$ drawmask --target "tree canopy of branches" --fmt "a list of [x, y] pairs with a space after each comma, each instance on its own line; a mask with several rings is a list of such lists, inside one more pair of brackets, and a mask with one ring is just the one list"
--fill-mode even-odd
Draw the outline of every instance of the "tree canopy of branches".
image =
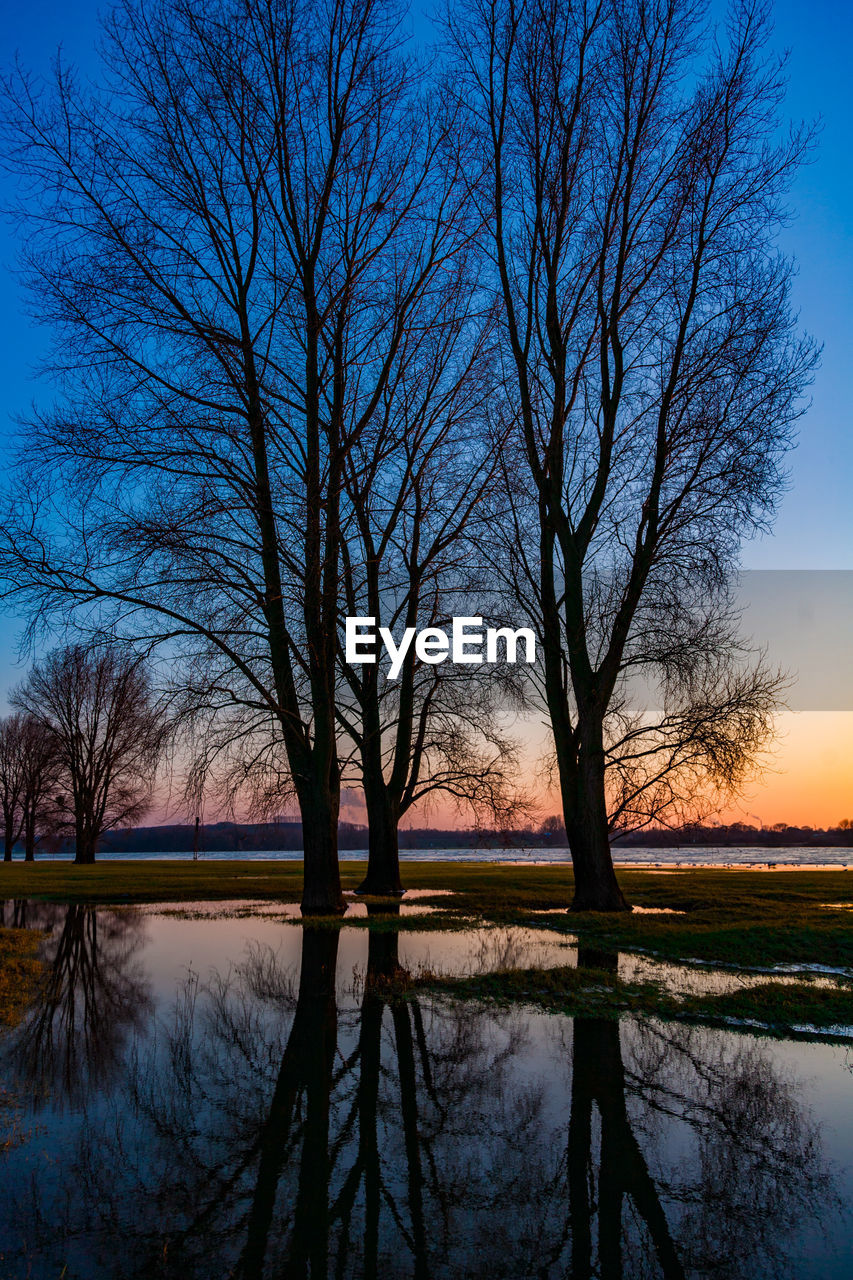
[[78, 645], [52, 651], [32, 672], [13, 700], [52, 738], [62, 786], [67, 790], [75, 837], [75, 862], [94, 863], [98, 842], [106, 829], [135, 823], [149, 807], [155, 773], [169, 729], [167, 718], [151, 697], [149, 678], [139, 658], [115, 646], [94, 650]]
[[[484, 607], [483, 578], [479, 571], [483, 503], [496, 481], [494, 438], [489, 426], [487, 401], [494, 379], [486, 330], [470, 343], [458, 318], [477, 313], [476, 281], [468, 280], [463, 298], [446, 307], [451, 323], [432, 322], [428, 336], [412, 344], [396, 394], [365, 437], [346, 471], [346, 501], [351, 514], [342, 548], [344, 595], [347, 616], [367, 617], [395, 633], [448, 626], [454, 614], [467, 615], [473, 598]], [[501, 826], [522, 801], [511, 779], [517, 768], [515, 745], [501, 724], [507, 687], [495, 674], [486, 682], [472, 666], [422, 662], [411, 643], [393, 680], [378, 661], [357, 665], [342, 663], [338, 718], [355, 747], [358, 780], [364, 791], [369, 825], [369, 863], [361, 892], [399, 892], [398, 823], [411, 806], [440, 792]]]
[[[50, 459], [9, 525], [17, 579], [44, 608], [71, 596], [81, 605], [113, 602], [129, 626], [190, 656], [200, 703], [244, 708], [246, 718], [275, 723], [303, 819], [306, 912], [342, 911], [336, 840], [341, 793], [335, 693], [345, 484], [359, 444], [393, 393], [401, 364], [432, 317], [450, 329], [462, 258], [472, 235], [470, 209], [448, 141], [457, 126], [440, 99], [423, 90], [423, 69], [401, 50], [398, 9], [378, 0], [179, 3], [118, 9], [107, 26], [107, 79], [101, 92], [82, 91], [63, 68], [44, 94], [25, 77], [11, 86], [14, 159], [40, 202], [30, 264], [40, 309], [58, 331], [57, 365], [68, 378], [62, 409], [44, 417], [32, 437], [31, 459]], [[70, 523], [64, 518], [69, 484], [77, 497]]]
[[[441, 79], [407, 50], [396, 0], [127, 0], [106, 22], [101, 86], [84, 88], [60, 62], [48, 88], [19, 72], [7, 86], [8, 155], [22, 182], [27, 267], [37, 313], [54, 331], [59, 403], [31, 422], [1, 531], [0, 575], [36, 621], [74, 605], [74, 621], [168, 647], [178, 663], [187, 712], [218, 716], [213, 754], [242, 743], [260, 767], [256, 790], [286, 780], [301, 808], [305, 860], [304, 913], [343, 911], [336, 843], [342, 780], [355, 761], [371, 819], [370, 888], [397, 889], [396, 822], [409, 805], [437, 787], [493, 807], [507, 806], [513, 753], [491, 717], [496, 699], [453, 670], [408, 660], [395, 683], [370, 666], [342, 669], [339, 630], [344, 609], [408, 626], [444, 622], [455, 592], [483, 582], [467, 556], [498, 478], [502, 491], [483, 563], [502, 574], [543, 639], [543, 684], [575, 874], [575, 908], [624, 909], [609, 850], [609, 831], [663, 817], [700, 788], [735, 789], [768, 736], [781, 681], [742, 650], [725, 587], [742, 538], [768, 520], [815, 351], [797, 332], [789, 301], [790, 263], [775, 249], [786, 187], [809, 136], [781, 132], [782, 68], [766, 54], [768, 23], [759, 0], [735, 0], [724, 39], [713, 37], [701, 0], [465, 0], [450, 13], [451, 54]], [[659, 714], [637, 712], [634, 677], [650, 681]]]
[[[625, 909], [610, 857], [608, 825], [661, 815], [709, 776], [724, 789], [741, 781], [747, 762], [767, 738], [781, 683], [773, 673], [746, 660], [728, 604], [726, 582], [743, 537], [765, 524], [781, 484], [781, 464], [816, 353], [798, 333], [789, 302], [790, 265], [775, 246], [787, 184], [810, 139], [781, 129], [782, 67], [767, 54], [768, 20], [763, 4], [734, 3], [723, 38], [710, 31], [705, 5], [687, 0], [474, 0], [452, 10], [450, 25], [471, 148], [488, 159], [490, 182], [481, 208], [492, 229], [491, 279], [503, 316], [506, 411], [517, 424], [504, 455], [512, 524], [509, 575], [518, 598], [538, 621], [544, 648], [543, 683], [575, 876], [575, 909]], [[663, 715], [651, 722], [631, 710], [629, 675], [650, 681]]]

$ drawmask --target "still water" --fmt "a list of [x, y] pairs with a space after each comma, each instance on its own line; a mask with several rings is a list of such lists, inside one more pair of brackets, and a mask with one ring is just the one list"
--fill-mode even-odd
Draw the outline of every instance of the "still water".
[[551, 930], [306, 930], [269, 912], [220, 916], [215, 909], [184, 911], [7, 904], [5, 918], [45, 927], [48, 977], [38, 1003], [21, 1025], [0, 1040], [0, 1276], [67, 1279], [105, 1277], [519, 1277], [849, 1277], [853, 1270], [853, 1050], [843, 1045], [768, 1040], [748, 1034], [635, 1019], [570, 1018], [426, 995], [394, 1000], [387, 980], [403, 969], [471, 973], [508, 964], [576, 963], [578, 954]]
[[[699, 866], [809, 867], [813, 866], [845, 868], [853, 866], [853, 847], [817, 846], [789, 846], [776, 848], [764, 846], [729, 846], [686, 845], [669, 848], [630, 846], [613, 846], [613, 862], [620, 866], [656, 867]], [[568, 846], [503, 848], [491, 847], [478, 848], [446, 846], [419, 850], [401, 850], [402, 862], [435, 861], [572, 865]], [[302, 850], [264, 851], [241, 850], [237, 851], [204, 851], [203, 861], [300, 861], [303, 856]], [[119, 852], [111, 850], [106, 856], [110, 861], [161, 860], [187, 860], [187, 853], [151, 852]], [[342, 860], [367, 861], [368, 849], [342, 851]]]

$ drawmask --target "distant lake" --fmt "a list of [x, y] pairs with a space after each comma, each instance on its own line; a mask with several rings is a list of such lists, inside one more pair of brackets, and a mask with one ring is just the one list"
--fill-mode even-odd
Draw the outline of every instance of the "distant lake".
[[[838, 867], [853, 866], [853, 847], [785, 847], [777, 849], [753, 846], [683, 846], [675, 848], [616, 847], [612, 850], [615, 865], [625, 864], [675, 866], [726, 865], [816, 865]], [[483, 862], [544, 864], [570, 862], [570, 854], [567, 846], [548, 848], [442, 848], [400, 851], [402, 863], [413, 861]], [[199, 854], [206, 861], [235, 860], [267, 860], [300, 861], [302, 851], [225, 851], [205, 852]], [[164, 852], [109, 852], [99, 855], [104, 860], [187, 860], [190, 855]], [[365, 861], [369, 853], [365, 849], [341, 851], [341, 860]]]

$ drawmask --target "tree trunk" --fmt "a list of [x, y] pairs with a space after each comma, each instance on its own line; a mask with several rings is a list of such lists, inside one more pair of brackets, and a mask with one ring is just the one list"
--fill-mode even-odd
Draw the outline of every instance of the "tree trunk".
[[35, 808], [31, 807], [25, 814], [24, 827], [24, 836], [25, 862], [34, 862], [36, 818]]
[[12, 862], [12, 852], [15, 840], [13, 825], [13, 821], [11, 817], [4, 817], [4, 861], [8, 862]]
[[[620, 911], [630, 910], [616, 880], [610, 847], [605, 785], [605, 763], [602, 716], [594, 690], [589, 686], [582, 697], [577, 688], [578, 718], [577, 728], [572, 723], [564, 680], [562, 649], [560, 643], [561, 623], [553, 574], [554, 538], [543, 513], [540, 552], [542, 567], [541, 587], [544, 609], [543, 626], [546, 694], [558, 767], [564, 819], [573, 867], [575, 890], [571, 910]], [[575, 619], [575, 629], [581, 628], [581, 622]], [[577, 607], [578, 618], [582, 619], [582, 610]]]
[[384, 779], [369, 779], [366, 771], [363, 782], [368, 815], [369, 843], [368, 868], [366, 876], [355, 891], [360, 894], [389, 895], [401, 895], [404, 891], [401, 882], [399, 860], [398, 821]]
[[304, 797], [300, 796], [304, 859], [303, 891], [301, 910], [303, 915], [343, 915], [345, 907], [341, 886], [337, 842], [338, 808], [328, 788], [316, 787]]
[[609, 837], [605, 789], [605, 762], [601, 724], [594, 723], [581, 732], [581, 747], [569, 786], [570, 792], [568, 805], [564, 794], [564, 815], [574, 874], [575, 890], [571, 911], [627, 911], [631, 909], [619, 887], [613, 866]]
[[97, 838], [91, 831], [85, 823], [77, 822], [75, 833], [75, 864], [86, 865], [93, 864], [95, 860]]

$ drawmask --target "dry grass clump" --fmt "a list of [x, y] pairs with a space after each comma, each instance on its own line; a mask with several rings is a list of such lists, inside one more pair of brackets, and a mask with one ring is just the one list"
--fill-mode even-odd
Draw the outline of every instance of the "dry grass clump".
[[38, 930], [0, 928], [0, 1027], [11, 1027], [17, 1025], [35, 995], [44, 966], [38, 956], [38, 947], [41, 935]]

